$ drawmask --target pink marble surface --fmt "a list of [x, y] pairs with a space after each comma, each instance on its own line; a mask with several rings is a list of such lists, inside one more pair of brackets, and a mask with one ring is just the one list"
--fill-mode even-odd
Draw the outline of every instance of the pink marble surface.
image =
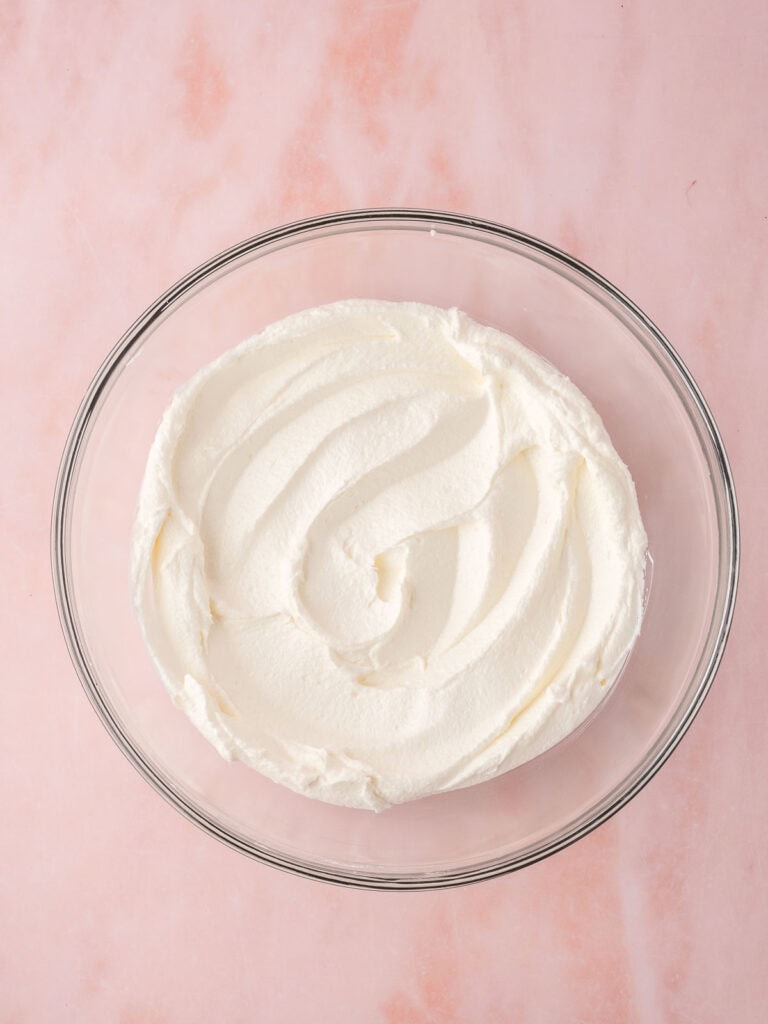
[[[768, 9], [762, 0], [527, 2], [393, 2], [92, 3], [6, 0], [0, 6], [0, 191], [5, 258], [0, 278], [3, 586], [0, 625], [5, 662], [0, 737], [0, 1021], [150, 1024], [266, 1021], [407, 1024], [471, 1022], [752, 1024], [768, 1014], [768, 886], [765, 879], [768, 690], [765, 685], [765, 376], [768, 369], [768, 126], [766, 122]], [[286, 220], [333, 209], [380, 204], [436, 206], [498, 219], [557, 243], [600, 269], [636, 299], [672, 338], [712, 403], [734, 465], [743, 515], [743, 580], [732, 640], [715, 688], [685, 742], [653, 783], [615, 819], [567, 852], [519, 874], [465, 890], [406, 896], [345, 891], [279, 874], [232, 853], [197, 831], [154, 794], [113, 746], [81, 691], [57, 628], [48, 563], [48, 516], [57, 461], [74, 409], [98, 362], [137, 313], [180, 274], [231, 242]]]

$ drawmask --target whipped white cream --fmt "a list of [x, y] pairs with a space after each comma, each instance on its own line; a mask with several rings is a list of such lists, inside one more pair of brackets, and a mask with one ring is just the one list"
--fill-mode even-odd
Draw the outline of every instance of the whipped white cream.
[[374, 809], [489, 779], [551, 747], [581, 723], [609, 690], [638, 634], [642, 615], [646, 538], [632, 481], [592, 406], [569, 380], [515, 340], [460, 313], [413, 303], [350, 300], [298, 313], [269, 327], [206, 367], [177, 393], [163, 418], [149, 456], [132, 542], [132, 579], [135, 607], [151, 654], [174, 701], [225, 758], [238, 759], [297, 792], [334, 803]]

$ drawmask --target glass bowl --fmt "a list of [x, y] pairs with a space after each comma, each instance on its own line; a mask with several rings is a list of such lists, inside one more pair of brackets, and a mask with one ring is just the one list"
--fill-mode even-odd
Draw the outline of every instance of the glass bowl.
[[[53, 573], [61, 622], [74, 663], [90, 699], [117, 744], [144, 776], [170, 803], [210, 834], [259, 861], [306, 876], [354, 886], [398, 890], [447, 887], [493, 877], [540, 860], [582, 837], [615, 813], [653, 776], [685, 734], [710, 687], [723, 652], [733, 611], [738, 571], [738, 525], [732, 477], [717, 427], [694, 381], [668, 341], [638, 308], [600, 275], [549, 245], [497, 224], [443, 212], [387, 209], [345, 212], [287, 225], [241, 243], [205, 263], [167, 291], [136, 321], [107, 357], [85, 396], [66, 442], [55, 494], [52, 528]], [[160, 418], [175, 389], [208, 362], [269, 323], [301, 309], [349, 297], [418, 301], [461, 310], [516, 337], [565, 372], [593, 402], [635, 480], [653, 567], [642, 631], [619, 680], [591, 718], [556, 747], [492, 782], [392, 808], [380, 814], [326, 805], [292, 793], [241, 764], [227, 764], [172, 703], [147, 653], [131, 609], [129, 579], [130, 534], [145, 461]]]

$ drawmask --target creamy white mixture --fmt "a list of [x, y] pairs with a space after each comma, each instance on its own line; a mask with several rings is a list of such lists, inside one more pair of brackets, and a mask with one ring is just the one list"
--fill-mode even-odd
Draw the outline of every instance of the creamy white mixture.
[[636, 637], [641, 623], [646, 540], [633, 483], [588, 399], [566, 378], [515, 340], [460, 313], [413, 303], [349, 300], [303, 312], [277, 322], [206, 367], [177, 393], [163, 419], [149, 457], [133, 536], [132, 575], [135, 605], [147, 644], [174, 701], [225, 758], [240, 760], [292, 789], [329, 802], [374, 809], [489, 779], [546, 750], [573, 730], [607, 693]]

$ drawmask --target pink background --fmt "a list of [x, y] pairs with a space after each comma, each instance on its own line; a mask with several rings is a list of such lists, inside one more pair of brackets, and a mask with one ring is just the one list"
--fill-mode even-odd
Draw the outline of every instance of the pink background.
[[[768, 703], [764, 648], [768, 568], [764, 530], [768, 348], [768, 6], [761, 0], [452, 2], [273, 2], [101, 3], [4, 0], [0, 6], [0, 203], [5, 250], [0, 281], [3, 571], [0, 624], [5, 661], [0, 720], [0, 1021], [152, 1024], [262, 1021], [409, 1024], [470, 1022], [750, 1024], [766, 1019]], [[49, 510], [58, 458], [77, 403], [100, 360], [130, 322], [165, 287], [208, 256], [245, 236], [303, 215], [364, 205], [427, 205], [495, 218], [558, 244], [602, 271], [644, 307], [674, 341], [711, 403], [733, 462], [743, 518], [743, 581], [732, 638], [714, 690], [681, 748], [641, 795], [606, 826], [554, 859], [498, 881], [444, 893], [407, 895], [348, 892], [274, 872], [231, 852], [196, 830], [153, 793], [113, 745], [88, 704], [69, 662], [56, 620], [48, 560]]]

